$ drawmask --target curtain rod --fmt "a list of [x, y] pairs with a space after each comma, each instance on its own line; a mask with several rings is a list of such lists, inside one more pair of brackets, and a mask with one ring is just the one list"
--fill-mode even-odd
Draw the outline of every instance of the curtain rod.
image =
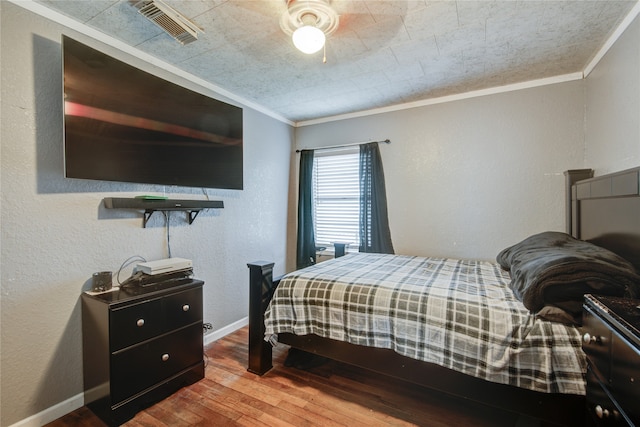
[[[365, 144], [370, 143], [384, 143], [389, 144], [392, 142], [388, 139], [384, 139], [386, 140], [377, 141], [373, 141], [361, 142], [353, 143], [338, 145], [309, 149], [310, 150], [317, 151], [321, 150], [339, 148]], [[297, 149], [295, 153], [299, 153], [304, 150]]]

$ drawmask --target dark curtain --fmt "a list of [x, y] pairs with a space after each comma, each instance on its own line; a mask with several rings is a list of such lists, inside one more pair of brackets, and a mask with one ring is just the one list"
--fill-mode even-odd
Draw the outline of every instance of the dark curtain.
[[368, 143], [360, 146], [360, 246], [360, 252], [369, 252], [394, 254], [388, 220], [386, 194], [383, 168], [378, 143]]
[[314, 230], [313, 219], [313, 191], [312, 187], [314, 155], [313, 150], [302, 150], [300, 158], [299, 183], [298, 214], [297, 247], [297, 256], [296, 263], [298, 269], [306, 267], [316, 263], [316, 254]]

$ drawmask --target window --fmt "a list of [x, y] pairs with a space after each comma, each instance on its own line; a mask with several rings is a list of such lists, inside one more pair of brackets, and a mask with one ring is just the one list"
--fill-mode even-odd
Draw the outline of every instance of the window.
[[344, 149], [316, 151], [314, 157], [313, 180], [313, 195], [315, 236], [316, 246], [322, 246], [331, 247], [333, 242], [349, 242], [351, 248], [357, 248], [359, 244], [359, 206], [360, 202], [359, 187], [359, 147]]

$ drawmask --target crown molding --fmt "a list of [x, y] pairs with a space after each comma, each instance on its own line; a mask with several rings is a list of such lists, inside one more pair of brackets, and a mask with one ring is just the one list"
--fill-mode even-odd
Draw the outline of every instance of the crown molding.
[[489, 88], [452, 95], [406, 103], [357, 112], [310, 120], [296, 122], [296, 127], [300, 127], [330, 122], [361, 117], [427, 106], [474, 98], [543, 86], [577, 80], [581, 80], [584, 77], [582, 72], [569, 74], [519, 83]]
[[585, 68], [583, 72], [585, 78], [589, 75], [609, 50], [621, 36], [624, 32], [631, 24], [640, 13], [640, 2], [639, 0], [627, 15], [601, 48]]
[[640, 13], [640, 0], [639, 0], [604, 44], [582, 71], [574, 73], [468, 92], [460, 94], [428, 99], [385, 107], [309, 120], [305, 120], [294, 122], [267, 108], [237, 95], [221, 87], [206, 81], [157, 58], [143, 52], [129, 45], [79, 22], [74, 20], [32, 0], [6, 0], [14, 4], [111, 46], [199, 85], [213, 92], [293, 127], [300, 127], [397, 111], [497, 94], [576, 80], [585, 79], [593, 70], [629, 26]]
[[20, 7], [89, 37], [135, 57], [145, 62], [160, 68], [194, 83], [207, 90], [215, 93], [245, 107], [253, 109], [277, 120], [289, 125], [294, 126], [294, 122], [267, 108], [237, 95], [223, 88], [191, 74], [175, 66], [146, 53], [138, 49], [62, 14], [32, 0], [5, 0]]

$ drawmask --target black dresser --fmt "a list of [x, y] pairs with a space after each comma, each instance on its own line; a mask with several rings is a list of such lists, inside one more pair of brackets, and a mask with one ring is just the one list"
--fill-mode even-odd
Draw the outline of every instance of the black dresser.
[[139, 411], [171, 394], [183, 386], [191, 384], [204, 377], [202, 288], [204, 283], [198, 280], [187, 279], [127, 290], [119, 290], [98, 294], [83, 293], [82, 301], [84, 397], [86, 405], [108, 425], [119, 425], [131, 418]]
[[604, 426], [617, 426], [640, 425], [640, 300], [585, 295], [583, 322], [584, 331], [583, 340], [583, 347], [588, 359], [587, 384], [587, 420], [591, 425]]

